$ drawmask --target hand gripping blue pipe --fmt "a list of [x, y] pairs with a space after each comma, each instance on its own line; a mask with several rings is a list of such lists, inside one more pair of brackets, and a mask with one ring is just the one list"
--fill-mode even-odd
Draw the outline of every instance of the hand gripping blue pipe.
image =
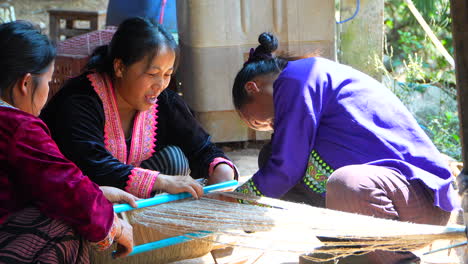
[[[149, 251], [173, 245], [185, 242], [193, 239], [199, 237], [203, 237], [212, 233], [208, 231], [200, 231], [196, 233], [189, 233], [185, 235], [177, 236], [161, 240], [140, 245], [134, 247], [132, 252], [128, 255], [130, 256]], [[152, 198], [136, 201], [138, 208], [134, 208], [127, 204], [120, 204], [114, 206], [114, 212], [119, 213], [124, 212], [160, 204], [192, 197], [192, 195], [186, 192], [182, 193], [176, 194], [170, 194], [160, 195]], [[205, 194], [216, 191], [226, 188], [235, 186], [239, 183], [235, 180], [224, 182], [218, 184], [210, 185], [203, 188]]]
[[[174, 194], [169, 194], [159, 195], [152, 198], [135, 201], [139, 208], [133, 208], [128, 204], [124, 204], [114, 205], [114, 212], [119, 213], [142, 208], [156, 205], [169, 202], [183, 199], [192, 197], [191, 193], [185, 192], [184, 193]], [[228, 181], [212, 185], [207, 186], [203, 188], [205, 194], [208, 193], [230, 187], [236, 186], [239, 183], [235, 180], [230, 180], [232, 181]]]

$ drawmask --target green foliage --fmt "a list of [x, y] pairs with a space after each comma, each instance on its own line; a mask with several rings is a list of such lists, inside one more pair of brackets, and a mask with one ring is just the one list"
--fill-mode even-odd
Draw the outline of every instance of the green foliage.
[[[415, 103], [415, 92], [424, 93], [429, 86], [439, 85], [438, 87], [451, 98], [455, 101], [455, 94], [451, 94], [452, 90], [448, 89], [443, 85], [437, 82], [429, 84], [423, 82], [422, 80], [426, 79], [428, 74], [424, 69], [422, 59], [416, 55], [409, 54], [408, 61], [403, 61], [402, 71], [403, 75], [395, 75], [395, 71], [391, 73], [381, 64], [376, 66], [387, 78], [385, 79], [394, 81], [394, 85], [388, 85], [400, 100], [408, 107]], [[440, 115], [433, 115], [429, 114], [424, 116], [415, 115], [418, 122], [439, 150], [457, 160], [461, 160], [461, 149], [459, 133], [459, 121], [456, 109], [450, 109], [444, 106], [444, 102], [441, 102], [441, 109], [439, 109]]]
[[433, 116], [427, 120], [418, 120], [418, 121], [426, 131], [426, 132], [440, 151], [452, 157], [457, 160], [461, 160], [460, 142], [459, 129], [459, 123], [458, 114], [455, 112], [446, 111], [443, 115], [439, 116]]
[[403, 61], [405, 67], [406, 77], [406, 82], [411, 83], [425, 83], [426, 72], [425, 72], [423, 67], [421, 67], [422, 63], [422, 58], [418, 57], [417, 53], [416, 52], [413, 56], [411, 53], [408, 53], [408, 63], [407, 61]]
[[[437, 69], [447, 69], [449, 66], [445, 59], [440, 55], [427, 37], [420, 25], [416, 21], [403, 0], [385, 0], [385, 11], [386, 15], [385, 22], [385, 27], [387, 39], [387, 47], [393, 47], [395, 59], [394, 63], [398, 66], [405, 60], [408, 54], [417, 53], [428, 62], [428, 66]], [[415, 5], [429, 24], [436, 35], [441, 41], [446, 49], [451, 53], [453, 53], [451, 30], [451, 20], [449, 12], [450, 5], [449, 0], [413, 0]]]
[[[436, 49], [422, 28], [413, 17], [404, 0], [385, 0], [385, 7], [386, 52], [387, 63], [376, 63], [376, 67], [387, 76], [387, 80], [393, 80], [393, 91], [408, 107], [415, 102], [414, 92], [424, 92], [427, 85], [436, 86], [455, 99], [456, 95], [454, 71], [446, 60]], [[459, 134], [459, 127], [457, 109], [446, 109], [441, 104], [440, 115], [417, 116], [418, 121], [435, 144], [441, 151], [459, 160], [461, 159], [461, 150]], [[450, 4], [449, 0], [413, 0], [415, 5], [449, 53], [453, 54], [450, 14], [449, 10]]]

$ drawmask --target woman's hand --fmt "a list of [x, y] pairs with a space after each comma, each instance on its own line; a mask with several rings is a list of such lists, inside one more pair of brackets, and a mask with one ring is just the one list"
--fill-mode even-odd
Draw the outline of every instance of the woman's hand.
[[136, 208], [138, 207], [135, 201], [140, 200], [137, 197], [120, 189], [114, 187], [106, 186], [101, 186], [100, 188], [106, 198], [112, 203], [127, 203], [131, 205], [132, 207]]
[[200, 198], [203, 194], [203, 189], [201, 185], [190, 176], [173, 176], [169, 175], [159, 174], [153, 187], [153, 191], [157, 190], [161, 190], [168, 193], [175, 194], [179, 193], [186, 192], [190, 193], [196, 199]]
[[117, 244], [117, 250], [115, 254], [112, 256], [115, 258], [119, 258], [124, 257], [128, 255], [132, 252], [134, 244], [133, 243], [133, 229], [131, 225], [127, 222], [121, 219], [119, 219], [120, 225], [120, 232], [117, 233], [120, 234], [115, 237], [115, 241]]
[[224, 163], [220, 163], [222, 164], [217, 165], [214, 170], [211, 176], [209, 176], [208, 181], [208, 185], [210, 185], [227, 181], [233, 180], [234, 178], [234, 171], [232, 167]]

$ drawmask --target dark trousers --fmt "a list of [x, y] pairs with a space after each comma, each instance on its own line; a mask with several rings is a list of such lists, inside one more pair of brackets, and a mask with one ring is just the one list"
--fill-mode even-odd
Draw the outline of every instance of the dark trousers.
[[[306, 203], [313, 206], [330, 208], [331, 209], [383, 218], [422, 224], [443, 225], [447, 224], [451, 214], [433, 205], [434, 201], [432, 191], [419, 181], [409, 181], [402, 175], [393, 170], [383, 167], [367, 165], [353, 165], [343, 167], [332, 173], [327, 182], [326, 197], [311, 191], [300, 182], [284, 195], [281, 199], [289, 201]], [[365, 263], [383, 263], [387, 264], [400, 263], [417, 259], [415, 255], [409, 252], [398, 252], [376, 251], [365, 255]], [[271, 155], [271, 143], [267, 143], [262, 149], [259, 156], [259, 168], [265, 165]]]
[[[450, 217], [450, 212], [447, 212], [433, 205], [434, 200], [432, 192], [421, 182], [417, 180], [413, 181], [408, 181], [404, 176], [393, 170], [383, 167], [367, 165], [351, 165], [336, 170], [330, 177], [327, 184], [326, 207], [331, 209], [395, 220], [421, 224], [442, 225], [447, 224]], [[409, 252], [398, 252], [376, 251], [366, 255], [370, 263], [400, 263], [407, 260], [416, 259], [416, 256]]]

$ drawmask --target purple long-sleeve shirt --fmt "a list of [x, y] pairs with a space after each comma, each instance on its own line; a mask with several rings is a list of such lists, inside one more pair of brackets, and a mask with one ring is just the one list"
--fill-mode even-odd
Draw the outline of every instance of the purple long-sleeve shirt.
[[313, 162], [323, 170], [324, 177], [328, 177], [327, 173], [347, 165], [358, 164], [368, 164], [388, 167], [398, 171], [409, 180], [419, 179], [429, 188], [434, 191], [434, 205], [448, 211], [458, 208], [455, 192], [451, 185], [451, 175], [439, 152], [408, 110], [392, 92], [374, 79], [350, 67], [322, 58], [310, 58], [289, 62], [274, 84], [274, 104], [275, 110], [274, 129], [275, 133], [272, 142], [272, 157], [251, 179], [255, 190], [259, 193], [271, 197], [280, 197], [301, 181], [310, 185], [310, 180], [303, 181], [307, 167], [311, 164], [309, 157], [313, 150], [317, 158]]

